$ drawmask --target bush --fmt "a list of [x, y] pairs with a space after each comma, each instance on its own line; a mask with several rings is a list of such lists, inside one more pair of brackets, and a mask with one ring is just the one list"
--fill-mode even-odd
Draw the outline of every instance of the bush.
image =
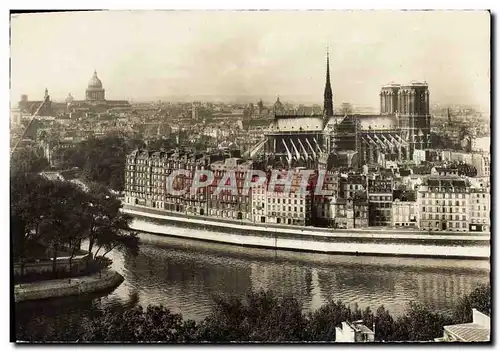
[[[432, 311], [422, 304], [410, 303], [405, 314], [394, 319], [382, 305], [374, 314], [368, 307], [362, 312], [357, 306], [351, 307], [341, 302], [330, 301], [314, 312], [304, 316], [301, 305], [296, 299], [289, 297], [277, 297], [271, 292], [249, 292], [243, 299], [232, 296], [215, 298], [215, 304], [209, 316], [200, 323], [183, 320], [182, 315], [172, 313], [169, 309], [162, 306], [148, 306], [145, 311], [139, 306], [119, 312], [108, 310], [92, 318], [85, 318], [77, 328], [66, 331], [57, 329], [47, 329], [43, 333], [35, 332], [36, 336], [30, 336], [21, 326], [16, 329], [18, 338], [24, 340], [51, 341], [82, 341], [107, 342], [111, 341], [130, 342], [155, 342], [159, 341], [175, 343], [200, 342], [233, 342], [260, 341], [264, 342], [335, 341], [335, 327], [346, 321], [363, 320], [364, 324], [371, 329], [375, 323], [375, 341], [430, 341], [443, 335], [443, 326], [453, 323], [450, 317]], [[457, 323], [470, 322], [469, 316], [459, 316], [471, 307], [481, 309], [489, 313], [490, 303], [489, 298], [490, 290], [488, 286], [480, 286], [469, 295], [463, 297], [457, 306], [455, 315], [459, 315]]]

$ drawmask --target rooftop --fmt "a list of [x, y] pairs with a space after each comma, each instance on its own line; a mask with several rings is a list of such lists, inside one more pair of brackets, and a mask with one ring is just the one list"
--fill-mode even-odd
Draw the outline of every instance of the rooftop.
[[455, 336], [459, 339], [463, 341], [469, 342], [490, 341], [490, 329], [482, 325], [474, 323], [466, 323], [464, 324], [460, 324], [448, 326], [445, 326], [444, 329]]

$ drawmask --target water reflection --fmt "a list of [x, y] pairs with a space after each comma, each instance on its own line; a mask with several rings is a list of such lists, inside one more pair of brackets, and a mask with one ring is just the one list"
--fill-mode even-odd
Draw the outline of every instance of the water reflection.
[[72, 320], [76, 316], [90, 315], [106, 307], [124, 308], [136, 305], [163, 304], [187, 318], [199, 320], [206, 316], [211, 309], [213, 295], [218, 294], [231, 294], [242, 296], [249, 290], [267, 289], [282, 295], [292, 295], [301, 301], [305, 310], [315, 310], [328, 300], [341, 300], [347, 303], [358, 303], [361, 308], [368, 306], [375, 309], [382, 304], [394, 314], [403, 312], [407, 303], [414, 300], [425, 303], [441, 311], [449, 311], [460, 296], [471, 291], [477, 284], [489, 282], [489, 263], [485, 261], [366, 257], [331, 255], [255, 249], [143, 234], [140, 252], [136, 258], [127, 252], [114, 251], [110, 254], [113, 261], [113, 267], [125, 277], [123, 284], [105, 297], [92, 296], [50, 300], [43, 303], [29, 302], [16, 305], [16, 314], [20, 323], [34, 330], [41, 321], [58, 323]]

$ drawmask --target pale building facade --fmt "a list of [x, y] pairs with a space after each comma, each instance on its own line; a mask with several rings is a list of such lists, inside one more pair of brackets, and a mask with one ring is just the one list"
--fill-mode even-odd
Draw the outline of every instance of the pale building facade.
[[431, 231], [468, 231], [469, 225], [469, 181], [461, 177], [447, 176], [430, 176], [417, 191], [417, 202], [419, 210], [420, 219], [419, 220], [421, 229]]

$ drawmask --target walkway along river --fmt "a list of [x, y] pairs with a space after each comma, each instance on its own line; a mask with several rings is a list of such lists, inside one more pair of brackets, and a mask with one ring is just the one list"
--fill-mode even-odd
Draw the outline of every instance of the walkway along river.
[[109, 254], [114, 262], [112, 267], [124, 276], [125, 281], [111, 293], [105, 296], [72, 297], [34, 302], [24, 302], [16, 304], [16, 324], [29, 330], [40, 332], [48, 328], [63, 329], [70, 324], [78, 324], [82, 316], [90, 315], [105, 307], [123, 308], [136, 305], [163, 304], [180, 313], [186, 318], [200, 320], [210, 312], [213, 294], [234, 294], [242, 297], [249, 289], [270, 289], [281, 295], [292, 294], [303, 303], [304, 310], [315, 310], [329, 299], [340, 300], [350, 303], [357, 303], [362, 307], [370, 306], [375, 309], [382, 304], [394, 314], [400, 314], [411, 300], [427, 304], [439, 311], [449, 311], [460, 296], [471, 291], [478, 284], [489, 282], [490, 263], [486, 260], [375, 257], [293, 252], [269, 249], [258, 249], [145, 234], [140, 234], [142, 242], [139, 255], [135, 257], [126, 252], [115, 251]]

